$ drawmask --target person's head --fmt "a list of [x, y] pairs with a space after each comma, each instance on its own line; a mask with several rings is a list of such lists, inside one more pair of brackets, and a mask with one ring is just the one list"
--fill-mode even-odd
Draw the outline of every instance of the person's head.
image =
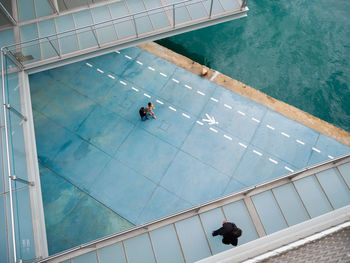
[[223, 225], [228, 222], [225, 220], [224, 220], [222, 224]]
[[153, 106], [152, 102], [149, 102], [148, 105], [150, 107], [152, 107]]

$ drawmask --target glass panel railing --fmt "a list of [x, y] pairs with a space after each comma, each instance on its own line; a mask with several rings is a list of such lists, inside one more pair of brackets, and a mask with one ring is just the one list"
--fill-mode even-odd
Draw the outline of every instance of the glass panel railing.
[[89, 25], [84, 26], [39, 38], [12, 45], [5, 48], [8, 55], [14, 58], [25, 67], [30, 64], [55, 58], [67, 57], [82, 54], [82, 51], [89, 51], [94, 47], [99, 48], [105, 46], [114, 44], [123, 43], [127, 40], [132, 39], [148, 37], [153, 34], [166, 33], [172, 30], [212, 19], [221, 15], [234, 14], [247, 11], [244, 9], [245, 1], [235, 0], [186, 0], [184, 1], [168, 1], [169, 4], [117, 17]]
[[1, 255], [6, 253], [6, 257], [12, 262], [31, 260], [35, 258], [32, 220], [30, 208], [29, 188], [31, 185], [28, 180], [27, 173], [26, 153], [24, 144], [23, 125], [27, 118], [22, 114], [21, 109], [20, 84], [18, 76], [22, 63], [18, 61], [15, 54], [7, 49], [3, 49], [1, 53], [1, 88], [1, 100], [3, 104], [1, 118], [1, 139], [3, 164], [2, 175], [2, 180], [4, 183], [0, 191], [0, 195], [3, 195], [4, 217], [8, 230], [0, 233], [1, 240], [6, 240], [7, 251], [0, 251]]
[[97, 35], [96, 29], [92, 26], [88, 27], [90, 28], [80, 29], [79, 29], [76, 31], [77, 33], [79, 45], [81, 49], [85, 49], [98, 46], [99, 44], [98, 40]]
[[41, 58], [43, 59], [47, 59], [60, 56], [59, 49], [58, 41], [55, 35], [50, 37], [45, 37], [44, 39], [40, 39], [40, 44]]

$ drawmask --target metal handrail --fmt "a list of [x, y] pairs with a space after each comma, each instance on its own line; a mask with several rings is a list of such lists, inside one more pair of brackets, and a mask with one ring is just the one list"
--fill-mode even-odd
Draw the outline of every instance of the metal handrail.
[[17, 22], [8, 11], [0, 1], [0, 10], [2, 10], [7, 18], [9, 19], [12, 24], [12, 25], [16, 26], [17, 24]]
[[162, 218], [158, 219], [152, 221], [132, 228], [121, 232], [106, 236], [70, 249], [63, 251], [53, 255], [41, 260], [35, 261], [37, 263], [42, 263], [59, 257], [74, 252], [83, 248], [96, 247], [98, 243], [128, 234], [135, 231], [144, 229], [148, 230], [149, 226], [154, 225], [158, 223], [163, 222], [176, 217], [187, 214], [200, 214], [201, 208], [212, 205], [217, 204], [218, 206], [225, 201], [241, 195], [245, 196], [254, 190], [268, 185], [272, 185], [277, 182], [282, 181], [287, 179], [291, 179], [308, 171], [325, 166], [321, 171], [329, 169], [328, 165], [331, 164], [335, 165], [340, 162], [350, 157], [350, 153], [348, 153], [339, 157], [316, 164], [300, 170], [294, 172], [273, 180], [256, 185], [228, 195], [193, 207], [189, 209], [178, 212]]
[[[89, 25], [74, 29], [69, 30], [54, 34], [39, 38], [37, 38], [30, 40], [24, 41], [20, 43], [16, 43], [11, 45], [5, 46], [5, 48], [10, 49], [9, 48], [25, 44], [31, 42], [41, 40], [46, 38], [55, 37], [59, 35], [67, 34], [68, 33], [75, 32], [78, 30], [84, 29], [88, 28], [92, 26], [97, 26], [102, 24], [114, 22], [118, 20], [121, 20], [127, 18], [133, 18], [128, 20], [134, 20], [136, 16], [143, 14], [145, 14], [146, 17], [148, 13], [152, 11], [159, 10], [171, 7], [176, 7], [174, 6], [184, 4], [188, 2], [192, 2], [191, 4], [201, 3], [204, 1], [200, 0], [197, 0], [195, 3], [194, 0], [187, 0], [179, 2], [172, 4], [170, 4], [158, 7], [145, 10], [136, 13], [130, 14], [120, 17]], [[215, 0], [203, 0], [205, 1], [209, 1], [213, 2]]]

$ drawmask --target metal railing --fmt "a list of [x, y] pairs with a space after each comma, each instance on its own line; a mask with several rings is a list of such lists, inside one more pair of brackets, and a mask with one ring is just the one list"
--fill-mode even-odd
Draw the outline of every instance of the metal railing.
[[[154, 8], [93, 24], [18, 43], [1, 48], [1, 80], [2, 90], [3, 118], [4, 142], [6, 167], [3, 167], [4, 176], [7, 176], [10, 213], [10, 233], [12, 241], [13, 255], [14, 262], [25, 259], [21, 257], [21, 245], [18, 241], [16, 230], [16, 224], [19, 224], [19, 220], [15, 218], [16, 214], [14, 210], [17, 206], [13, 203], [16, 198], [16, 181], [27, 186], [25, 187], [31, 187], [35, 184], [24, 179], [26, 175], [16, 174], [15, 167], [15, 161], [13, 145], [13, 140], [11, 128], [11, 115], [20, 120], [19, 125], [21, 125], [27, 121], [27, 117], [23, 114], [19, 108], [20, 103], [13, 103], [10, 99], [7, 81], [11, 72], [20, 72], [28, 68], [35, 62], [49, 63], [53, 60], [58, 60], [75, 56], [76, 51], [64, 53], [62, 50], [63, 41], [75, 36], [78, 41], [79, 36], [91, 33], [94, 39], [96, 44], [93, 48], [102, 48], [112, 46], [135, 39], [139, 39], [157, 33], [166, 32], [193, 24], [204, 22], [220, 16], [227, 16], [246, 12], [246, 1], [232, 0], [232, 2], [238, 3], [238, 9], [226, 10], [222, 7], [223, 12], [213, 15], [213, 5], [214, 1], [220, 2], [219, 0], [187, 0]], [[178, 12], [185, 8], [190, 15], [189, 8], [201, 3], [207, 15], [194, 19], [191, 17], [185, 21], [180, 21]], [[99, 31], [106, 29], [112, 27], [116, 35], [116, 40], [106, 43], [102, 43], [99, 37]], [[131, 35], [123, 38], [118, 36], [116, 27], [124, 23], [131, 23], [134, 31]], [[163, 13], [167, 22], [163, 27], [156, 27], [152, 22], [152, 17]], [[143, 32], [138, 25], [139, 20], [147, 18], [150, 23], [152, 30]], [[87, 53], [91, 51], [91, 47], [85, 48], [78, 47], [78, 51]], [[40, 52], [40, 56], [35, 56], [34, 51]], [[45, 50], [50, 55], [44, 55]]]
[[10, 166], [9, 149], [8, 140], [7, 121], [6, 112], [5, 85], [5, 77], [4, 70], [5, 72], [4, 64], [3, 49], [1, 49], [1, 60], [2, 80], [2, 87], [3, 105], [4, 109], [3, 110], [4, 116], [5, 140], [6, 152], [6, 156], [8, 171], [7, 170], [8, 178], [9, 189], [10, 207], [11, 227], [11, 231], [13, 244], [13, 252], [14, 260], [16, 263], [16, 247], [15, 236], [14, 221], [13, 204], [12, 187], [11, 172], [9, 168]]
[[9, 139], [8, 129], [7, 110], [8, 110], [7, 106], [5, 86], [5, 67], [3, 49], [1, 49], [1, 59], [2, 81], [2, 92], [3, 112], [3, 116], [5, 136], [6, 161], [7, 169], [8, 182], [10, 205], [10, 210], [11, 230], [12, 240], [13, 252], [14, 262], [17, 262], [16, 244], [15, 231], [14, 215], [13, 202], [12, 183], [11, 162], [10, 158]]
[[[1, 123], [2, 134], [5, 136], [0, 138], [3, 142], [4, 149], [2, 158], [5, 159], [2, 169], [4, 180], [7, 176], [7, 187], [4, 189], [9, 198], [9, 211], [10, 223], [9, 221], [10, 235], [6, 238], [11, 241], [12, 251], [12, 257], [14, 262], [17, 262], [18, 255], [21, 255], [21, 244], [19, 244], [19, 238], [15, 238], [19, 235], [15, 230], [16, 226], [18, 233], [20, 225], [18, 215], [18, 210], [15, 214], [15, 208], [17, 209], [21, 204], [18, 203], [17, 192], [23, 189], [22, 187], [18, 188], [16, 182], [20, 183], [20, 185], [25, 185], [25, 187], [31, 187], [35, 184], [25, 179], [26, 175], [20, 172], [16, 176], [16, 160], [19, 156], [17, 151], [20, 150], [20, 156], [25, 153], [24, 144], [22, 149], [14, 148], [14, 139], [13, 137], [16, 132], [21, 132], [22, 126], [27, 120], [26, 116], [22, 114], [20, 110], [15, 107], [20, 107], [20, 100], [19, 96], [13, 99], [13, 104], [10, 104], [9, 80], [9, 75], [8, 73], [9, 65], [12, 61], [11, 68], [16, 68], [17, 72], [23, 70], [18, 67], [10, 56], [6, 56], [1, 47], [1, 68], [2, 102], [3, 106], [2, 110], [3, 114], [1, 119], [3, 123]], [[20, 93], [18, 88], [11, 92], [15, 92]]]
[[[74, 36], [78, 37], [87, 33], [92, 33], [96, 43], [97, 48], [105, 47], [127, 42], [133, 39], [138, 39], [162, 32], [166, 32], [183, 27], [211, 20], [215, 17], [219, 17], [228, 16], [233, 14], [246, 13], [246, 0], [232, 0], [233, 9], [226, 10], [219, 0], [185, 0], [183, 1], [157, 7], [100, 22], [65, 31], [7, 46], [2, 49], [9, 57], [20, 69], [25, 68], [30, 64], [36, 62], [51, 59], [58, 59], [74, 56], [74, 53], [85, 50], [90, 53], [92, 47], [86, 48], [78, 48], [74, 52], [63, 53], [60, 41]], [[98, 31], [114, 27], [114, 32], [116, 36], [116, 40], [105, 43], [100, 42]], [[133, 28], [131, 34], [125, 37], [119, 37], [116, 27], [124, 23], [131, 23]], [[188, 8], [193, 8], [197, 5], [201, 5], [206, 14], [197, 18], [192, 18]], [[160, 27], [155, 26], [152, 21], [152, 17], [163, 14], [167, 23]], [[143, 31], [138, 23], [141, 19], [147, 19], [151, 26], [151, 30]], [[213, 9], [214, 1], [221, 6], [222, 12], [213, 15]], [[45, 57], [40, 47], [43, 47], [47, 43], [46, 49], [49, 47], [51, 54]], [[180, 20], [181, 16], [180, 12], [186, 11], [189, 19], [182, 21]], [[23, 55], [36, 55], [32, 58], [29, 58], [25, 61]], [[30, 54], [33, 52], [41, 55]]]
[[[124, 241], [131, 236], [128, 236], [134, 232], [141, 234], [158, 228], [199, 214], [219, 207], [255, 194], [268, 190], [270, 190], [278, 186], [289, 183], [294, 179], [300, 179], [338, 166], [342, 164], [350, 162], [350, 153], [345, 155], [308, 167], [273, 180], [259, 184], [214, 200], [204, 203], [183, 211], [140, 225], [127, 230], [98, 239], [58, 253], [47, 258], [36, 261], [36, 263], [50, 262], [64, 256], [82, 249], [87, 249], [85, 253], [104, 247], [97, 244], [107, 241], [108, 245], [113, 243], [112, 239], [117, 240], [116, 242]], [[76, 254], [80, 255], [81, 253]]]

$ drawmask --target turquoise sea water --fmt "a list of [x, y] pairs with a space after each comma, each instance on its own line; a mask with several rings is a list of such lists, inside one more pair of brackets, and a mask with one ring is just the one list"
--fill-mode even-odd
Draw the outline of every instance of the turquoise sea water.
[[350, 1], [346, 0], [335, 1], [317, 0], [302, 1], [272, 0], [248, 0], [248, 17], [158, 41], [158, 43], [186, 56], [247, 84], [273, 97], [288, 103], [350, 132]]

